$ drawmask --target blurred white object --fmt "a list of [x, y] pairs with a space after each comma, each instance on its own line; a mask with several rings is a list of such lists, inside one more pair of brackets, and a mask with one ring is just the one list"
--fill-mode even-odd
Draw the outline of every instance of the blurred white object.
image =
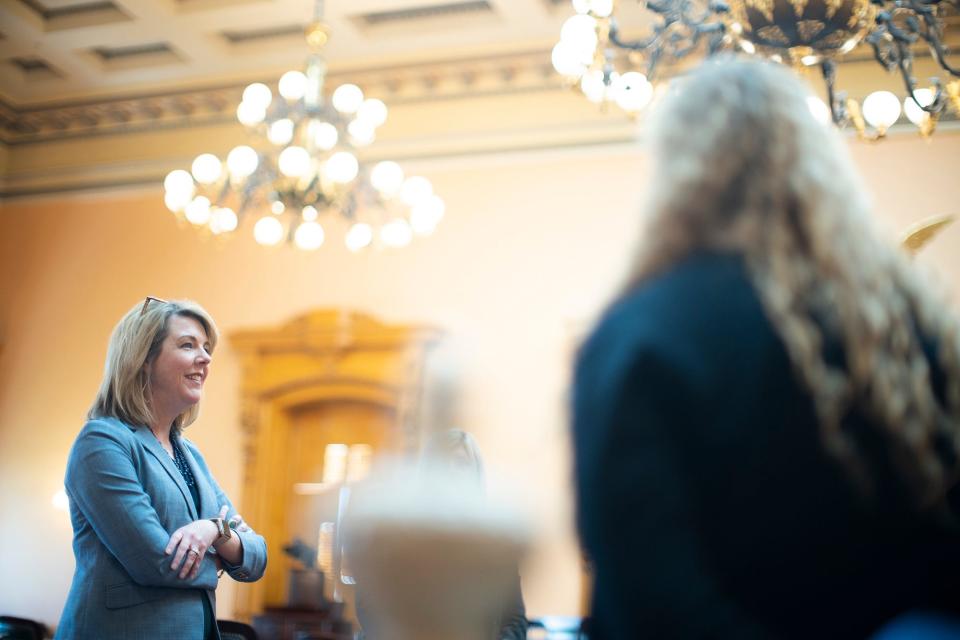
[[518, 510], [499, 500], [489, 500], [474, 476], [445, 469], [420, 467], [395, 468], [388, 476], [375, 479], [356, 491], [346, 528], [347, 552], [358, 591], [377, 629], [389, 629], [391, 640], [487, 640], [490, 636], [490, 622], [497, 619], [516, 574], [516, 567], [529, 541], [529, 530]]

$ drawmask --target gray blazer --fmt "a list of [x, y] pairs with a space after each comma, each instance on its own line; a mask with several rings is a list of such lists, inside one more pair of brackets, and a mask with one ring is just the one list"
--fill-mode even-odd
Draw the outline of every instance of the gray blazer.
[[[163, 553], [172, 532], [199, 518], [217, 517], [221, 505], [229, 505], [229, 516], [237, 513], [210, 472], [196, 446], [181, 438], [183, 452], [196, 480], [201, 500], [197, 513], [189, 489], [170, 457], [147, 427], [133, 427], [111, 417], [89, 421], [75, 440], [67, 465], [65, 484], [70, 503], [76, 571], [56, 636], [63, 639], [150, 639], [203, 640], [203, 598], [208, 598], [215, 613], [215, 590], [219, 579], [212, 554], [208, 553], [196, 578], [183, 580], [170, 567], [173, 558]], [[263, 537], [252, 531], [236, 533], [243, 546], [243, 564], [224, 568], [233, 579], [249, 583], [262, 577], [266, 566], [266, 546]]]

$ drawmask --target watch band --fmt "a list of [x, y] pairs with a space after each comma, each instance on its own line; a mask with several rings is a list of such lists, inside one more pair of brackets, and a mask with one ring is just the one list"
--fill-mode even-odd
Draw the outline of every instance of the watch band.
[[232, 537], [232, 531], [223, 518], [211, 518], [210, 520], [216, 525], [218, 533], [218, 537], [214, 540], [214, 544], [217, 544]]

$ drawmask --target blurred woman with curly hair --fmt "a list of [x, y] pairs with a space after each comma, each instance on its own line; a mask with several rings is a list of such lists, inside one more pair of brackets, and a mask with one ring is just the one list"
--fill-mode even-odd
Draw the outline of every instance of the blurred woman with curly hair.
[[579, 353], [575, 384], [573, 424], [580, 535], [596, 571], [593, 611], [596, 638], [669, 637], [866, 637], [904, 611], [960, 609], [960, 536], [954, 511], [960, 454], [960, 336], [956, 320], [897, 246], [876, 227], [871, 203], [838, 132], [811, 117], [806, 87], [787, 69], [771, 63], [728, 59], [708, 63], [680, 80], [645, 125], [654, 167], [644, 211], [644, 231], [628, 281]]

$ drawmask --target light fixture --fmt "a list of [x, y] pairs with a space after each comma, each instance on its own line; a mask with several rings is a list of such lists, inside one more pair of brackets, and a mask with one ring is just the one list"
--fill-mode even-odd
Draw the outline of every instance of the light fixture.
[[[819, 65], [825, 82], [828, 104], [810, 104], [813, 114], [823, 120], [824, 112], [839, 126], [852, 125], [863, 139], [878, 139], [904, 114], [927, 137], [933, 132], [938, 119], [945, 115], [960, 116], [960, 79], [931, 79], [929, 88], [920, 86], [913, 74], [914, 49], [923, 44], [946, 75], [960, 78], [960, 66], [950, 63], [944, 36], [947, 15], [960, 13], [959, 0], [636, 0], [654, 22], [650, 34], [632, 41], [623, 36], [616, 15], [618, 0], [572, 0], [575, 13], [565, 21], [552, 54], [553, 67], [590, 100], [599, 104], [614, 103], [632, 115], [640, 112], [652, 101], [659, 66], [695, 55], [710, 55], [735, 49], [750, 55], [764, 56], [796, 68]], [[862, 45], [871, 47], [874, 59], [889, 72], [898, 71], [905, 88], [905, 98], [886, 91], [871, 93], [862, 104], [835, 90], [837, 60]]]
[[210, 153], [199, 154], [188, 171], [179, 169], [168, 174], [164, 181], [166, 206], [190, 225], [220, 236], [228, 235], [250, 219], [254, 240], [265, 247], [286, 242], [306, 252], [320, 248], [337, 225], [348, 249], [355, 252], [371, 246], [403, 247], [415, 237], [432, 233], [446, 208], [426, 178], [406, 175], [397, 162], [383, 161], [370, 165], [363, 160], [360, 150], [375, 141], [377, 129], [386, 122], [388, 109], [382, 101], [365, 97], [361, 88], [351, 83], [338, 86], [328, 98], [325, 94], [326, 63], [321, 52], [329, 38], [329, 28], [322, 22], [323, 1], [316, 1], [314, 20], [305, 31], [310, 52], [304, 71], [292, 70], [280, 76], [276, 96], [268, 85], [256, 82], [246, 87], [236, 111], [237, 120], [251, 133], [251, 142], [234, 147], [223, 160]]

